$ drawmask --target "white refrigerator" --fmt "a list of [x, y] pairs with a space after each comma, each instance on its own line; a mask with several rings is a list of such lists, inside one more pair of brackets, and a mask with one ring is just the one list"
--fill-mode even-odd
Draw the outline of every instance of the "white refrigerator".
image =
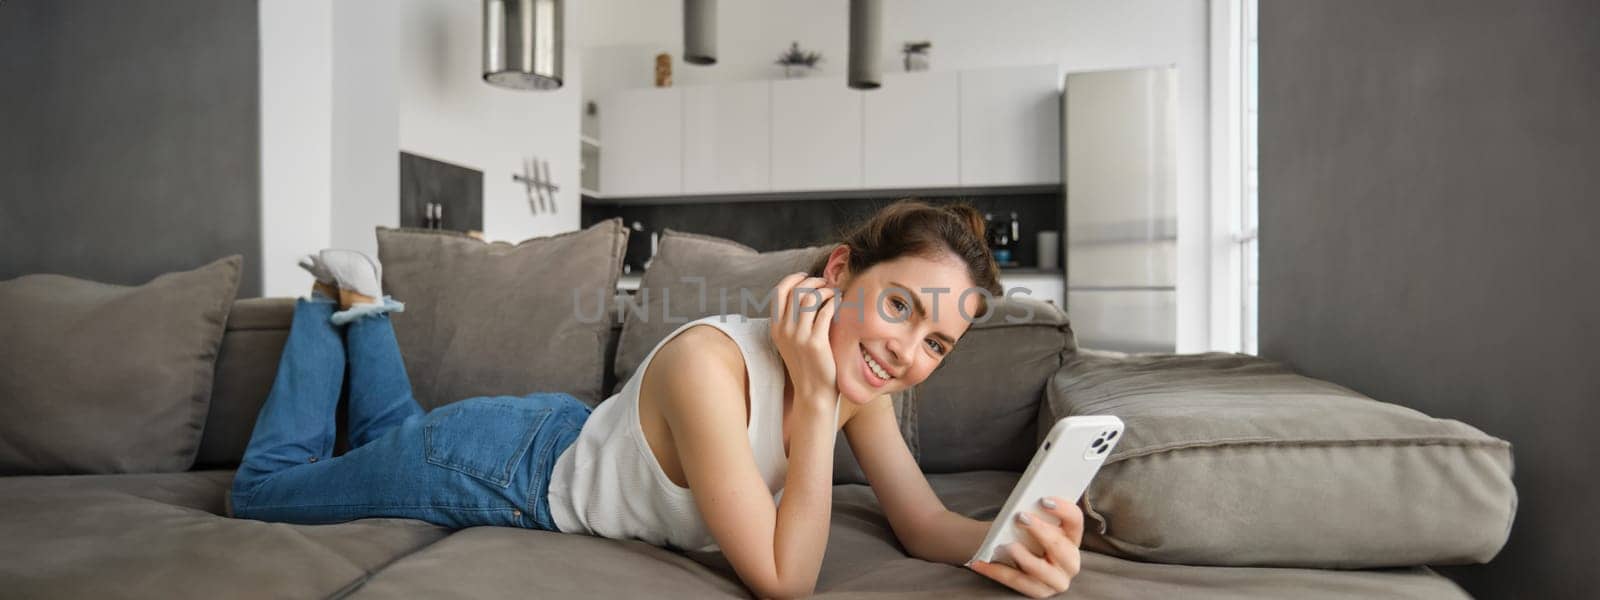
[[1171, 352], [1175, 350], [1176, 326], [1177, 203], [1176, 198], [1176, 67], [1161, 67], [1074, 73], [1066, 75], [1063, 93], [1063, 180], [1066, 202], [1066, 305], [1081, 347], [1136, 352]]

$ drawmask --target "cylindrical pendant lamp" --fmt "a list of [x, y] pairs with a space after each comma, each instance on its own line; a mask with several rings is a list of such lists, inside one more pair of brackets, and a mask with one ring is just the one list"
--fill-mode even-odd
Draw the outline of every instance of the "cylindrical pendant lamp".
[[881, 46], [882, 0], [850, 0], [849, 31], [848, 84], [851, 88], [868, 90], [880, 87], [882, 79], [880, 61], [878, 55]]
[[716, 26], [717, 12], [717, 0], [684, 0], [684, 49], [683, 58], [685, 62], [698, 65], [714, 65], [717, 61], [717, 30]]
[[499, 87], [522, 90], [558, 90], [563, 84], [563, 37], [562, 32], [563, 0], [483, 0], [484, 17], [483, 62], [483, 77], [486, 82]]

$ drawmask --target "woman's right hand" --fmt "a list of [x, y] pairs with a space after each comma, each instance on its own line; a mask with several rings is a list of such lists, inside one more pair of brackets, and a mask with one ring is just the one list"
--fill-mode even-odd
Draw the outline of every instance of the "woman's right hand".
[[836, 293], [821, 277], [809, 277], [804, 272], [787, 275], [774, 287], [772, 300], [770, 329], [771, 337], [783, 360], [794, 387], [796, 399], [830, 403], [827, 408], [832, 409], [837, 395], [836, 368], [829, 339], [829, 332], [836, 304], [833, 300]]

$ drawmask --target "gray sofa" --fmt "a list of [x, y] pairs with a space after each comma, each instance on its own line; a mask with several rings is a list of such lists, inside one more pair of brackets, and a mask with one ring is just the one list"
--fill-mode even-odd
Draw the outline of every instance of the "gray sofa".
[[[639, 543], [507, 528], [445, 529], [417, 521], [372, 519], [319, 527], [269, 523], [223, 517], [225, 492], [271, 381], [289, 327], [292, 302], [284, 298], [235, 301], [226, 321], [200, 447], [192, 471], [142, 474], [14, 476], [0, 478], [0, 596], [24, 598], [87, 597], [231, 598], [424, 597], [742, 597], [748, 595], [724, 559], [717, 553], [678, 553]], [[1380, 461], [1418, 465], [1418, 474], [1446, 470], [1445, 479], [1477, 478], [1467, 483], [1427, 482], [1417, 493], [1459, 495], [1469, 504], [1455, 528], [1485, 531], [1484, 541], [1451, 538], [1451, 522], [1426, 524], [1437, 540], [1377, 561], [1391, 545], [1382, 531], [1350, 532], [1349, 540], [1379, 539], [1376, 550], [1341, 550], [1349, 526], [1309, 530], [1343, 553], [1330, 563], [1285, 544], [1281, 554], [1206, 549], [1211, 532], [1168, 519], [1169, 536], [1142, 534], [1129, 494], [1166, 495], [1132, 486], [1161, 469], [1181, 460], [1234, 460], [1244, 469], [1262, 461], [1250, 454], [1172, 456], [1177, 448], [1236, 453], [1281, 448], [1282, 427], [1256, 413], [1233, 426], [1249, 428], [1203, 444], [1132, 436], [1141, 430], [1196, 433], [1194, 419], [1163, 419], [1162, 405], [1175, 407], [1166, 417], [1194, 415], [1198, 396], [1225, 415], [1239, 395], [1210, 377], [1191, 395], [1160, 392], [1173, 381], [1153, 381], [1150, 374], [1195, 367], [1078, 351], [1065, 315], [1037, 304], [1038, 318], [1028, 324], [993, 323], [984, 327], [982, 343], [955, 356], [920, 390], [899, 400], [903, 429], [935, 489], [951, 509], [979, 519], [995, 515], [1032, 451], [1040, 425], [1066, 412], [1110, 412], [1132, 405], [1144, 407], [1125, 415], [1130, 439], [1089, 496], [1094, 513], [1082, 572], [1067, 595], [1079, 598], [1302, 598], [1345, 597], [1464, 598], [1460, 588], [1421, 564], [1484, 561], [1503, 543], [1510, 514], [1475, 515], [1471, 510], [1509, 510], [1509, 458], [1473, 459], [1483, 473], [1438, 464], [1457, 454]], [[966, 569], [909, 558], [895, 540], [873, 495], [842, 450], [828, 547], [816, 592], [823, 597], [890, 596], [1016, 597], [1008, 591]], [[1500, 452], [1490, 437], [1442, 429], [1404, 447], [1453, 453]], [[1222, 372], [1247, 371], [1247, 386], [1285, 381], [1263, 361], [1215, 355]], [[1295, 460], [1314, 460], [1360, 443], [1332, 439], [1294, 442]], [[1190, 520], [1229, 523], [1228, 531], [1253, 531], [1249, 522], [1220, 509]], [[1424, 511], [1368, 508], [1405, 522], [1428, 519]], [[1181, 506], [1184, 498], [1170, 497], [1141, 506]], [[1239, 507], [1259, 494], [1245, 494], [1218, 505]], [[1243, 536], [1218, 543], [1264, 547]], [[1292, 527], [1264, 531], [1278, 537], [1297, 535]], [[1301, 494], [1285, 506], [1317, 503]], [[617, 349], [620, 326], [604, 347]], [[1169, 564], [1168, 556], [1185, 556], [1187, 564]]]

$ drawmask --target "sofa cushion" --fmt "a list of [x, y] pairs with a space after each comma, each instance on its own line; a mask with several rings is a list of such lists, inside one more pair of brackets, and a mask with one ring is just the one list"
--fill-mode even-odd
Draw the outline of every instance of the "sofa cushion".
[[[1176, 598], [1225, 599], [1276, 598], [1335, 599], [1363, 597], [1435, 599], [1444, 598], [1469, 598], [1456, 585], [1424, 568], [1380, 571], [1334, 571], [1307, 569], [1209, 567], [1156, 564], [1132, 561], [1088, 551], [1083, 553], [1083, 567], [1065, 597], [1090, 600], [1114, 598]], [[933, 595], [967, 598], [1017, 598], [1013, 591], [963, 568], [907, 557], [894, 537], [869, 486], [847, 485], [835, 487], [833, 521], [818, 589], [820, 598], [918, 598]], [[1018, 473], [991, 471], [929, 475], [929, 483], [949, 509], [975, 519], [991, 520], [999, 511], [1019, 477]], [[705, 564], [723, 565], [706, 558]]]
[[[725, 557], [719, 552], [674, 553], [639, 542], [503, 528], [471, 528], [394, 562], [353, 593], [352, 598], [522, 598], [531, 593], [543, 597], [744, 598], [748, 595]], [[1422, 568], [1382, 571], [1326, 571], [1302, 569], [1196, 567], [1142, 563], [1086, 552], [1083, 571], [1074, 583], [1069, 596], [1088, 600], [1137, 597], [1173, 597], [1214, 599], [1295, 597], [1312, 599], [1362, 597], [1411, 598], [1468, 598], [1453, 583]], [[816, 589], [818, 598], [922, 598], [931, 596], [1014, 599], [1017, 594], [964, 568], [908, 557], [893, 535], [870, 488], [863, 485], [835, 486], [831, 528]], [[975, 518], [993, 518], [1018, 477], [1015, 473], [992, 471], [930, 476], [930, 484], [951, 509]]]
[[723, 314], [739, 314], [751, 317], [769, 316], [767, 306], [760, 304], [783, 276], [807, 269], [831, 248], [821, 246], [764, 253], [730, 240], [667, 229], [661, 236], [657, 252], [643, 276], [638, 291], [624, 309], [625, 315], [615, 361], [618, 390], [625, 383], [656, 344], [682, 324], [702, 317]]
[[1111, 414], [1126, 422], [1125, 435], [1085, 494], [1089, 526], [1086, 547], [1139, 560], [1184, 564], [1294, 566], [1354, 568], [1487, 562], [1506, 541], [1516, 503], [1509, 444], [1457, 421], [1437, 419], [1397, 405], [1378, 402], [1343, 387], [1297, 375], [1280, 364], [1255, 357], [1229, 354], [1125, 356], [1081, 351], [1054, 377], [1039, 434], [1060, 416]]
[[455, 232], [378, 228], [378, 239], [385, 291], [407, 305], [405, 311], [393, 314], [393, 322], [417, 401], [427, 409], [475, 396], [565, 391], [592, 406], [603, 399], [604, 355], [614, 313], [612, 304], [628, 235], [620, 219], [609, 219], [582, 230], [510, 244], [502, 242], [489, 243]]
[[285, 597], [300, 598], [333, 597], [396, 558], [444, 537], [447, 530], [413, 520], [371, 519], [336, 525], [302, 526], [220, 517], [232, 471], [198, 471], [166, 474], [20, 477], [0, 478], [0, 587], [8, 597], [34, 598], [144, 597], [149, 598]]
[[200, 441], [213, 382], [214, 363], [239, 280], [241, 257], [231, 256], [191, 271], [165, 274], [139, 286], [110, 285], [57, 275], [27, 275], [0, 284], [0, 397], [4, 403], [4, 417], [0, 419], [0, 474], [173, 472], [186, 470], [193, 464]]
[[[232, 476], [229, 470], [149, 475], [18, 477], [0, 479], [0, 589], [19, 597], [150, 597], [173, 598], [253, 597], [466, 598], [587, 597], [748, 598], [726, 558], [717, 552], [679, 554], [637, 542], [498, 527], [471, 528], [453, 533], [418, 521], [375, 518], [334, 525], [273, 524], [215, 516]], [[1424, 568], [1372, 571], [1205, 567], [1141, 563], [1084, 552], [1084, 570], [1074, 582], [1069, 597], [1090, 600], [1133, 597], [1234, 598], [1466, 598], [1459, 588]], [[830, 534], [817, 589], [823, 598], [920, 598], [935, 594], [949, 597], [1016, 598], [1016, 594], [965, 569], [908, 557], [897, 543], [870, 488], [860, 485], [836, 485]], [[929, 476], [930, 485], [952, 510], [982, 520], [995, 515], [1018, 477], [1015, 473], [991, 471]]]
[[350, 598], [632, 598], [748, 598], [737, 579], [702, 567], [683, 555], [638, 541], [621, 541], [583, 535], [496, 527], [477, 527], [460, 531], [440, 542], [399, 560], [373, 577]]
[[1034, 435], [1040, 402], [1048, 382], [1076, 347], [1069, 320], [1055, 305], [1028, 297], [1015, 296], [991, 301], [991, 312], [980, 322], [974, 322], [941, 366], [924, 382], [915, 388], [914, 409], [920, 465], [926, 472], [941, 473], [994, 469], [1022, 471], [1037, 448]]

